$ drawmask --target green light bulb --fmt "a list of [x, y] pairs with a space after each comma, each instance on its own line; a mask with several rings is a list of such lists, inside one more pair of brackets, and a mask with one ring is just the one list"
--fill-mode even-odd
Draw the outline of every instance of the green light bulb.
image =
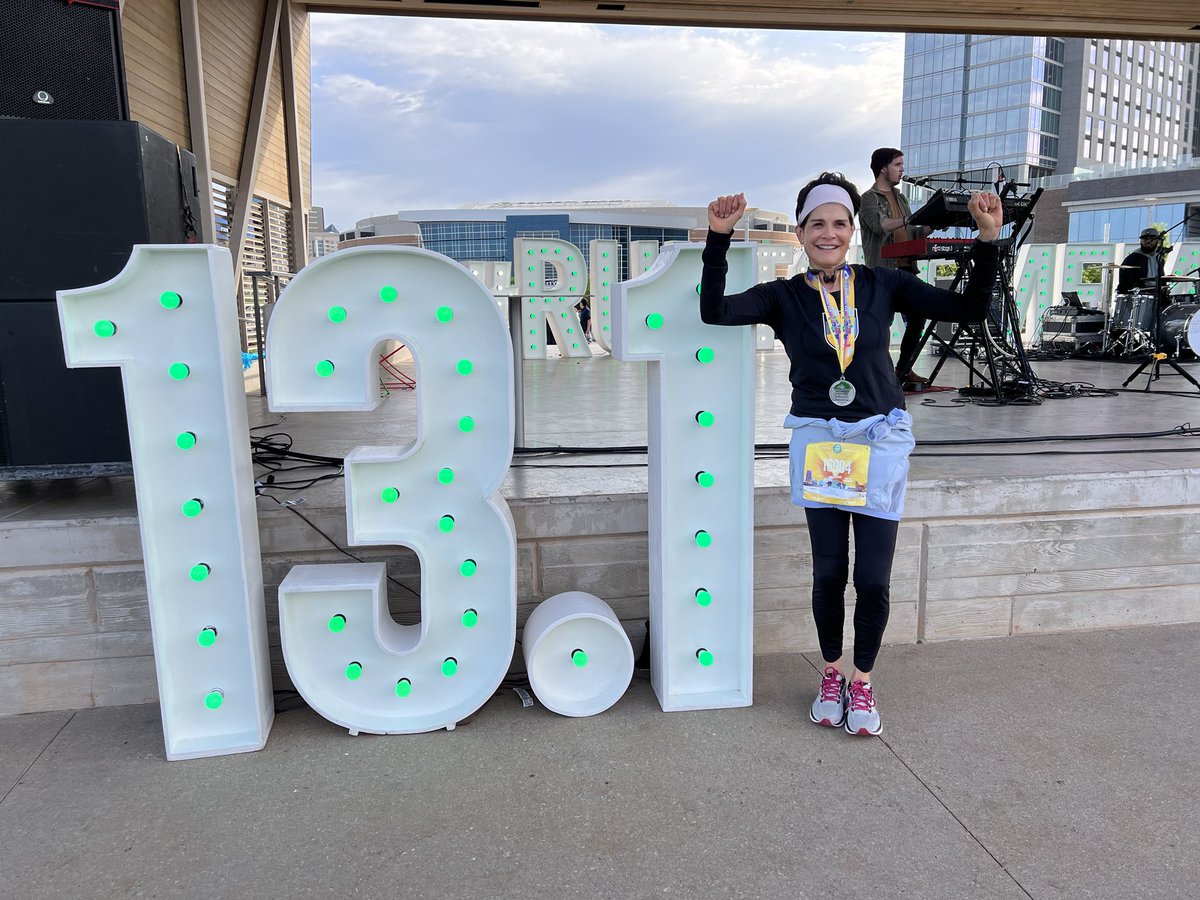
[[209, 576], [211, 572], [211, 567], [205, 563], [199, 563], [192, 566], [189, 571], [189, 577], [192, 581], [197, 583], [205, 581]]
[[652, 254], [648, 251], [647, 251], [643, 254], [645, 258], [649, 258], [651, 255]]
[[214, 689], [207, 694], [204, 699], [204, 705], [210, 710], [216, 710], [223, 704], [223, 691], [218, 689]]
[[472, 559], [466, 559], [460, 566], [460, 573], [465, 577], [472, 577], [476, 572], [478, 567], [476, 561]]
[[340, 323], [346, 320], [347, 316], [347, 310], [342, 306], [336, 306], [336, 305], [329, 308], [327, 315], [329, 320], [333, 323]]
[[328, 620], [328, 628], [331, 633], [340, 633], [345, 629], [347, 622], [345, 615], [341, 614], [335, 614]]
[[345, 673], [345, 677], [349, 680], [356, 680], [361, 677], [363, 670], [361, 663], [356, 661], [353, 661], [346, 666]]
[[447, 306], [442, 306], [437, 308], [435, 315], [436, 318], [439, 322], [446, 323], [450, 322], [453, 318], [453, 310]]
[[709, 472], [705, 471], [700, 471], [696, 473], [695, 478], [697, 482], [701, 487], [708, 488], [713, 486], [715, 480], [713, 475]]
[[467, 609], [462, 613], [461, 621], [464, 627], [469, 628], [475, 627], [479, 618], [477, 610], [473, 609]]
[[397, 488], [393, 487], [386, 487], [381, 492], [381, 499], [386, 503], [395, 503], [399, 496], [399, 492]]
[[320, 360], [315, 367], [315, 371], [318, 376], [323, 378], [331, 376], [335, 369], [335, 367], [331, 360]]
[[701, 285], [698, 283], [695, 288], [695, 291], [697, 295], [701, 295]]
[[162, 307], [169, 310], [177, 309], [181, 306], [183, 301], [181, 295], [173, 291], [165, 291], [160, 294], [159, 301]]
[[110, 320], [99, 320], [94, 324], [93, 329], [96, 335], [102, 338], [107, 338], [115, 335], [117, 329], [115, 324]]
[[381, 288], [379, 292], [379, 296], [382, 301], [386, 303], [392, 303], [398, 298], [398, 290], [393, 286], [388, 285]]
[[707, 607], [711, 605], [713, 599], [711, 594], [707, 589], [701, 588], [696, 590], [695, 595], [697, 604], [702, 607]]
[[697, 360], [703, 364], [708, 364], [712, 362], [715, 357], [715, 353], [713, 349], [708, 347], [701, 347], [695, 354]]
[[712, 426], [715, 420], [713, 413], [706, 411], [699, 411], [695, 417], [696, 421], [703, 427], [708, 427]]
[[663, 326], [664, 320], [662, 315], [658, 313], [652, 313], [646, 317], [645, 321], [648, 328], [655, 330], [659, 329]]
[[602, 253], [602, 256], [605, 258], [609, 257], [609, 253], [606, 251]]
[[704, 548], [711, 546], [712, 542], [712, 537], [710, 533], [705, 530], [698, 530], [695, 534], [695, 541], [697, 546]]
[[714, 661], [714, 657], [711, 652], [704, 648], [701, 648], [696, 651], [696, 656], [701, 666], [708, 667], [712, 665]]
[[604, 266], [603, 268], [602, 266], [602, 271], [607, 272], [610, 270], [608, 266]]
[[411, 681], [407, 678], [402, 678], [398, 680], [395, 688], [395, 692], [397, 696], [402, 698], [407, 697], [411, 694], [412, 688]]
[[473, 418], [469, 416], [463, 416], [458, 421], [458, 427], [461, 432], [466, 433], [473, 431], [475, 424]]
[[453, 657], [447, 657], [441, 665], [441, 672], [446, 677], [451, 677], [456, 674], [458, 667], [458, 661]]
[[437, 478], [440, 483], [444, 485], [448, 485], [453, 482], [455, 476], [452, 468], [441, 468], [437, 474]]
[[190, 373], [190, 368], [187, 364], [180, 362], [176, 362], [171, 365], [168, 370], [168, 375], [172, 380], [181, 381], [189, 377]]
[[182, 450], [188, 450], [193, 448], [196, 444], [197, 439], [195, 433], [189, 431], [178, 434], [175, 440], [177, 447]]
[[453, 517], [449, 515], [442, 515], [438, 521], [438, 529], [444, 533], [449, 533], [454, 529], [455, 521]]
[[461, 375], [466, 376], [471, 374], [473, 370], [473, 363], [468, 359], [460, 359], [456, 365], [456, 371]]
[[571, 658], [574, 665], [578, 668], [582, 668], [586, 667], [588, 660], [586, 652], [581, 649], [576, 649], [572, 651]]
[[192, 498], [184, 503], [181, 508], [183, 515], [190, 518], [194, 518], [200, 514], [204, 507], [203, 501], [197, 498]]
[[554, 253], [556, 254], [560, 254], [561, 252], [561, 248], [555, 248]]
[[200, 647], [210, 647], [215, 643], [217, 635], [217, 631], [213, 626], [203, 628], [198, 635], [197, 640]]

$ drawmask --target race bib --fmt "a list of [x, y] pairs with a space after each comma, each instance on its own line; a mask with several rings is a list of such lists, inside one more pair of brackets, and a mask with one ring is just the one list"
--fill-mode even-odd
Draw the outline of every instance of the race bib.
[[866, 501], [870, 446], [838, 442], [814, 442], [806, 445], [803, 486], [803, 496], [805, 500], [846, 506], [864, 506]]

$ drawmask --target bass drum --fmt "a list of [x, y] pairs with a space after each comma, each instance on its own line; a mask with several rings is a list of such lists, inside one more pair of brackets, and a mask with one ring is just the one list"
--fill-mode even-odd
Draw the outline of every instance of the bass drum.
[[1169, 305], [1161, 313], [1158, 320], [1157, 339], [1158, 349], [1173, 356], [1183, 356], [1195, 359], [1200, 353], [1200, 311], [1200, 302], [1177, 302]]

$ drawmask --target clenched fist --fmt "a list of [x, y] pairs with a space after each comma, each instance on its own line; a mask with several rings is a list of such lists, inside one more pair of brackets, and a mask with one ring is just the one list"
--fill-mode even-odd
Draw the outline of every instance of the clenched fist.
[[744, 214], [747, 208], [746, 200], [743, 193], [719, 197], [708, 205], [708, 220], [710, 229], [716, 232], [725, 233], [732, 233], [738, 221]]

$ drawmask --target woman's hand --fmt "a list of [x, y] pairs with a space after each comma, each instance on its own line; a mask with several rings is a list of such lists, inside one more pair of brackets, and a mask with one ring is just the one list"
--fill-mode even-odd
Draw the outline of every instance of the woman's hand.
[[710, 230], [721, 233], [732, 233], [738, 221], [744, 214], [747, 208], [745, 197], [743, 193], [719, 197], [708, 205], [708, 219]]
[[968, 203], [968, 208], [978, 227], [978, 238], [982, 241], [990, 241], [995, 240], [1003, 223], [1003, 208], [1001, 200], [995, 193], [973, 192]]

